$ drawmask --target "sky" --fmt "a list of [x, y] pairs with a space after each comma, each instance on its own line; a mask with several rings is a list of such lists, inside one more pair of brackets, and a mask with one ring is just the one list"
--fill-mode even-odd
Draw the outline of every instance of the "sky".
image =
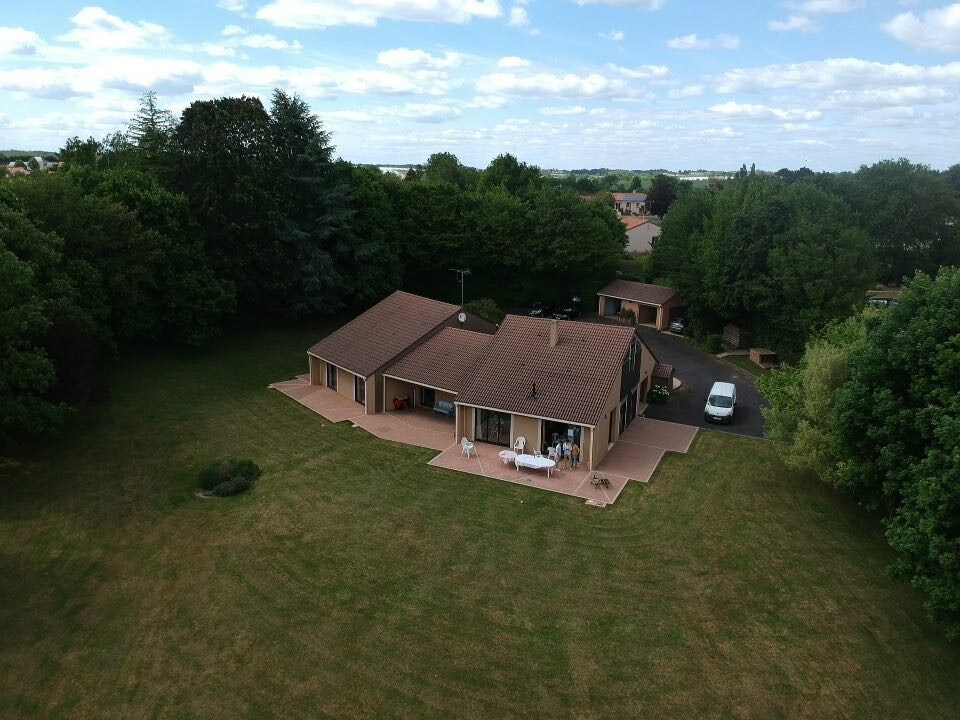
[[62, 0], [0, 0], [0, 148], [58, 150], [71, 135], [100, 137], [124, 127], [144, 90], [157, 90], [162, 105], [178, 114], [193, 101], [240, 94], [260, 96], [266, 104], [275, 86], [302, 96], [331, 132], [338, 156], [357, 163], [422, 163], [432, 152], [451, 151], [467, 164], [482, 167], [504, 151], [545, 168], [730, 169], [754, 163], [761, 169], [807, 166], [817, 170], [843, 170], [890, 157], [905, 157], [941, 169], [960, 161], [960, 3], [913, 0], [361, 0], [104, 0], [98, 5]]

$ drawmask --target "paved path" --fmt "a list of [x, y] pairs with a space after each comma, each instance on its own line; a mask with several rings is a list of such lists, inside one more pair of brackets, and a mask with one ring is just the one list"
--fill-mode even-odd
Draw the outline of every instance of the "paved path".
[[[763, 420], [760, 409], [766, 402], [755, 386], [755, 376], [702, 351], [691, 343], [678, 336], [662, 333], [651, 328], [640, 326], [638, 332], [660, 362], [675, 366], [675, 376], [683, 382], [683, 386], [674, 392], [668, 402], [661, 404], [651, 403], [646, 412], [647, 417], [755, 437], [763, 437]], [[704, 421], [703, 412], [706, 396], [714, 381], [732, 382], [736, 385], [738, 393], [738, 405], [733, 423], [729, 425], [720, 425]]]

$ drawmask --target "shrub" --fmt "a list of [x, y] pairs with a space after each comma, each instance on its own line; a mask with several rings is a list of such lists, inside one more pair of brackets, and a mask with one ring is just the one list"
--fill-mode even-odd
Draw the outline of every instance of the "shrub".
[[469, 302], [464, 305], [464, 310], [469, 313], [495, 324], [499, 324], [506, 315], [492, 298], [482, 298]]
[[718, 334], [709, 334], [704, 341], [704, 347], [705, 351], [712, 354], [716, 354], [720, 352], [722, 348], [722, 336]]
[[649, 395], [649, 400], [652, 402], [665, 402], [670, 396], [670, 391], [666, 386], [660, 385], [656, 385], [651, 388]]
[[225, 481], [218, 484], [209, 491], [210, 495], [218, 497], [227, 497], [237, 495], [248, 490], [252, 487], [253, 482], [245, 478], [236, 478]]
[[223, 461], [217, 461], [207, 466], [200, 471], [198, 478], [199, 485], [205, 494], [222, 497], [235, 495], [250, 489], [262, 474], [258, 465], [250, 460], [240, 460], [232, 458]]
[[621, 308], [617, 315], [621, 323], [628, 324], [635, 324], [636, 320], [636, 314], [632, 309], [628, 308]]

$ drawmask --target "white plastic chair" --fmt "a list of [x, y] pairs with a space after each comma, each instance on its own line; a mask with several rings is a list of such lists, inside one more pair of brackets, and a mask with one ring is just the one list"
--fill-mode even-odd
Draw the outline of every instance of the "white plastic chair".
[[556, 462], [557, 460], [557, 454], [556, 450], [554, 446], [550, 446], [548, 449], [548, 459], [552, 460]]
[[526, 443], [525, 437], [519, 436], [515, 439], [514, 448], [515, 451], [522, 454]]
[[476, 452], [474, 443], [470, 442], [464, 435], [461, 440], [462, 454], [470, 458], [471, 452], [475, 457]]

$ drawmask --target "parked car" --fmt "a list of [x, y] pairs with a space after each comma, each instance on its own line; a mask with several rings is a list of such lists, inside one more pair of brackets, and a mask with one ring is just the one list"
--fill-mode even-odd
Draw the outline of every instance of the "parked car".
[[707, 398], [704, 410], [704, 420], [708, 421], [728, 424], [732, 423], [737, 402], [736, 388], [734, 384], [725, 382], [714, 382]]
[[683, 334], [685, 327], [685, 320], [682, 318], [676, 318], [670, 322], [669, 327], [670, 332], [677, 334]]
[[544, 318], [552, 316], [552, 308], [549, 304], [540, 302], [534, 302], [531, 306], [528, 312], [528, 316], [533, 317], [540, 317]]
[[581, 298], [574, 295], [567, 303], [562, 304], [554, 310], [553, 317], [557, 319], [569, 320], [578, 318], [582, 315]]

